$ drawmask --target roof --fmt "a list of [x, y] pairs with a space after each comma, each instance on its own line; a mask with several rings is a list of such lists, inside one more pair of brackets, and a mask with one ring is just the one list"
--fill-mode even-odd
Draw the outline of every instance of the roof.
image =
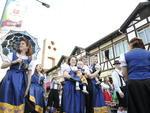
[[126, 29], [135, 18], [136, 18], [137, 14], [139, 14], [144, 8], [149, 7], [150, 7], [150, 1], [146, 2], [140, 2], [134, 10], [130, 15], [121, 26], [120, 29], [120, 31], [125, 32]]
[[[108, 35], [94, 43], [84, 49], [88, 52], [93, 49], [98, 47], [102, 44], [116, 37], [117, 36], [121, 35], [121, 33], [122, 32], [125, 32], [126, 29], [135, 18], [136, 18], [137, 14], [139, 14], [144, 8], [149, 7], [150, 7], [150, 1], [146, 2], [142, 2], [138, 4], [138, 5], [126, 20], [121, 26], [121, 27]], [[122, 31], [120, 32], [118, 31]]]
[[[149, 7], [150, 7], [150, 1], [146, 2], [143, 2], [139, 3], [132, 13], [130, 15], [121, 26], [120, 29], [118, 29], [108, 35], [97, 41], [89, 46], [85, 48], [86, 52], [88, 52], [93, 49], [94, 49], [107, 42], [111, 40], [112, 39], [116, 38], [117, 36], [121, 35], [121, 32], [125, 32], [126, 29], [135, 18], [136, 18], [137, 14], [139, 14], [144, 8]], [[62, 55], [62, 56], [59, 61], [57, 65], [48, 70], [47, 73], [48, 73], [54, 70], [60, 66], [62, 62], [66, 57], [67, 56]], [[84, 50], [84, 48], [77, 46], [75, 46], [73, 50], [74, 51], [72, 51], [70, 56], [75, 55], [75, 53], [79, 50]]]
[[77, 46], [75, 46], [73, 50], [70, 55], [70, 56], [75, 55], [75, 53], [79, 50], [84, 50], [84, 48]]
[[46, 71], [47, 74], [52, 71], [58, 68], [57, 64], [56, 66], [55, 66], [50, 69]]
[[57, 64], [58, 67], [61, 65], [62, 61], [66, 59], [68, 57], [64, 55], [63, 54]]
[[99, 47], [100, 45], [105, 43], [106, 42], [107, 42], [112, 39], [116, 37], [117, 36], [121, 35], [122, 34], [118, 31], [120, 30], [115, 30], [115, 31], [111, 33], [103, 38], [97, 41], [86, 48], [84, 49], [88, 52], [93, 49]]

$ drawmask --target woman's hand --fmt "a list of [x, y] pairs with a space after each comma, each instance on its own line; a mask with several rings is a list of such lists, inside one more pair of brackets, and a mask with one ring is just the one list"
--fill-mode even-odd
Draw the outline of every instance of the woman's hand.
[[15, 64], [20, 63], [20, 64], [24, 61], [20, 58], [17, 59], [11, 62], [11, 64]]
[[119, 92], [120, 97], [123, 98], [124, 98], [124, 93], [123, 92]]
[[66, 78], [70, 79], [71, 77], [66, 70], [65, 72], [64, 70], [64, 74], [63, 74], [65, 78]]
[[20, 58], [19, 58], [15, 60], [16, 63], [20, 63], [20, 64], [24, 61]]

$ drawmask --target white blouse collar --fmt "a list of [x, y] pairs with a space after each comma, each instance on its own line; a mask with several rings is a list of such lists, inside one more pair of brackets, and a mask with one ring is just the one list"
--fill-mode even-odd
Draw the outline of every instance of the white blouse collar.
[[17, 57], [18, 57], [22, 59], [28, 59], [28, 56], [24, 55], [26, 56], [23, 56], [18, 53], [16, 53]]

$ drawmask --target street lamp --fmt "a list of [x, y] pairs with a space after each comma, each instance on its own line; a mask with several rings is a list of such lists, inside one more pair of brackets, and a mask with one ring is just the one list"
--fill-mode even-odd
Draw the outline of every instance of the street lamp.
[[41, 3], [41, 4], [47, 8], [51, 7], [50, 6], [50, 5], [39, 0], [36, 0], [36, 1]]

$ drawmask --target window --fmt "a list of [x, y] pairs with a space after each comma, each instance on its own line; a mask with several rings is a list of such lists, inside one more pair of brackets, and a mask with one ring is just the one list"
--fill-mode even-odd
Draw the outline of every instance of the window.
[[150, 27], [146, 28], [138, 32], [139, 39], [140, 38], [143, 40], [144, 44], [150, 43]]
[[148, 18], [149, 22], [150, 20], [150, 15]]
[[128, 39], [131, 40], [131, 39], [136, 37], [134, 30], [133, 32], [129, 33], [128, 35]]
[[123, 43], [124, 48], [124, 52], [127, 52], [128, 50], [128, 44], [127, 40], [124, 40]]
[[105, 55], [104, 51], [100, 51], [100, 58], [101, 62], [104, 62], [105, 60]]
[[122, 54], [128, 51], [128, 45], [127, 40], [124, 40], [119, 42], [115, 44], [114, 43], [114, 47], [115, 57], [118, 57]]
[[127, 31], [128, 33], [134, 30], [134, 27], [132, 26], [128, 28]]
[[109, 48], [106, 48], [100, 51], [100, 56], [101, 62], [103, 62], [107, 59], [105, 58], [112, 59], [113, 59], [113, 51], [112, 47], [107, 47]]
[[113, 59], [113, 50], [111, 46], [109, 49], [109, 59]]

